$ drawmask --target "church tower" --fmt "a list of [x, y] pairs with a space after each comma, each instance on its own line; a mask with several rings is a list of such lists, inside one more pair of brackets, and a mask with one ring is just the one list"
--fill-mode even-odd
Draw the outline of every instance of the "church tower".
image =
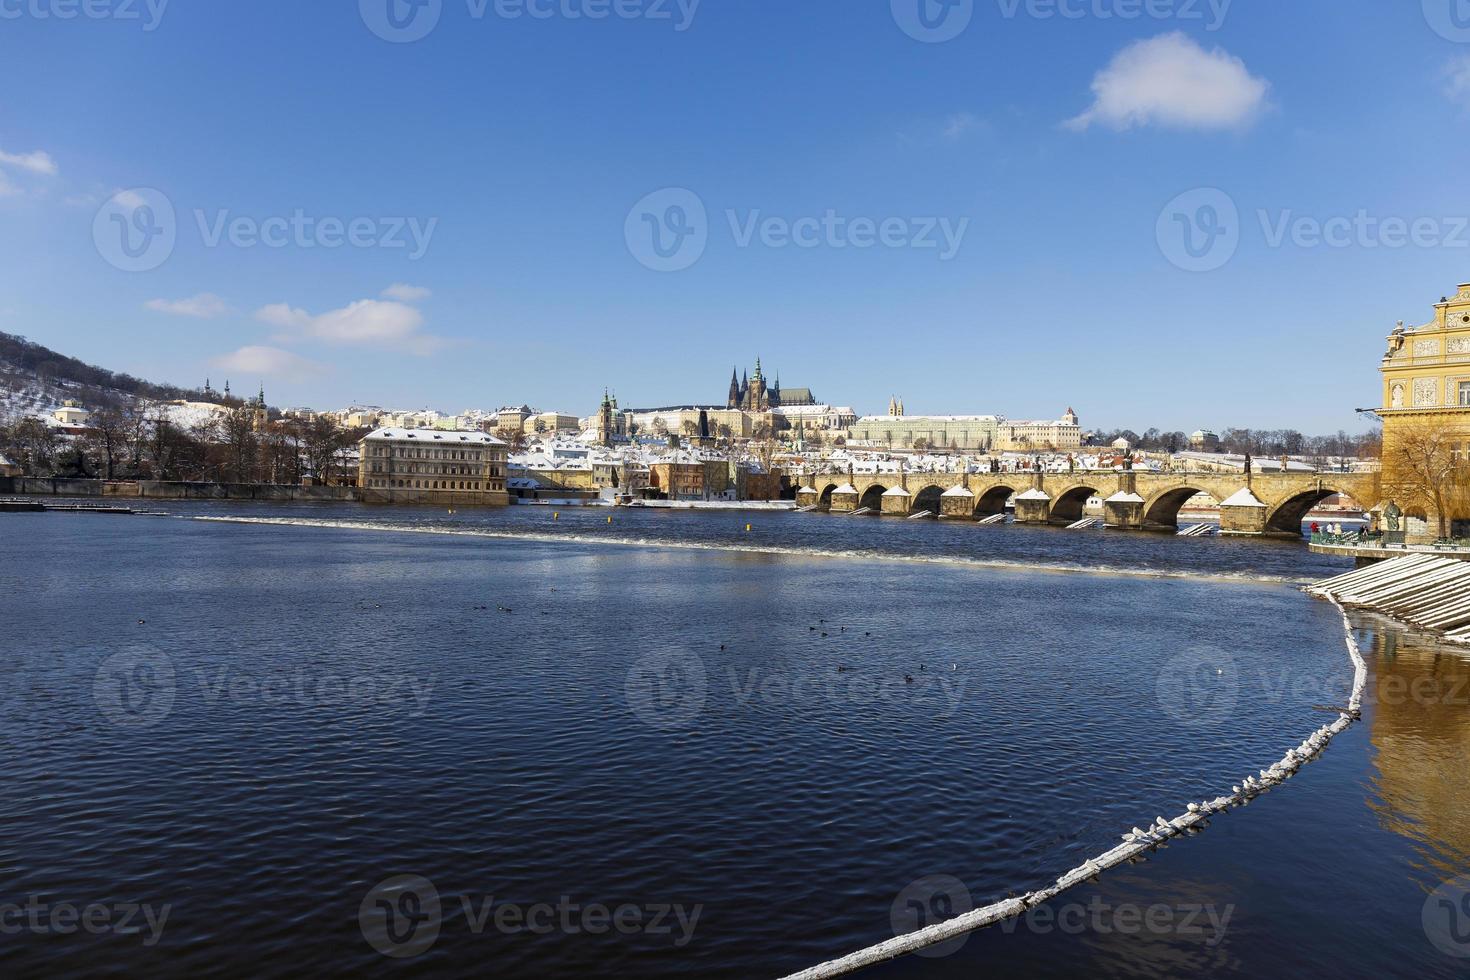
[[613, 443], [613, 402], [607, 389], [605, 389], [604, 397], [600, 406], [598, 426], [598, 435], [600, 444], [605, 447], [611, 447]]
[[755, 371], [751, 389], [748, 395], [749, 410], [753, 412], [763, 412], [769, 409], [766, 387], [762, 372], [762, 368], [759, 356], [756, 360]]
[[727, 408], [732, 409], [738, 409], [740, 406], [740, 388], [737, 369], [732, 367], [732, 372], [727, 403]]

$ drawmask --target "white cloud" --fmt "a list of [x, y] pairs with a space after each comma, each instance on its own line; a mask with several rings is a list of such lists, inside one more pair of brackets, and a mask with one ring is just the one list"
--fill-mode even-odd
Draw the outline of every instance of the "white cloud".
[[1446, 73], [1448, 80], [1446, 88], [1446, 93], [1448, 97], [1470, 110], [1470, 56], [1463, 56], [1454, 60], [1447, 66]]
[[48, 154], [41, 151], [19, 154], [10, 154], [0, 149], [0, 165], [6, 165], [40, 175], [53, 176], [58, 173], [58, 168], [53, 158]]
[[20, 194], [20, 189], [8, 180], [4, 172], [0, 170], [0, 199]]
[[220, 316], [228, 312], [228, 307], [224, 300], [216, 295], [205, 292], [189, 298], [176, 300], [154, 299], [144, 304], [146, 309], [173, 315], [200, 318], [211, 318]]
[[1132, 44], [1118, 53], [1110, 64], [1096, 75], [1091, 86], [1096, 100], [1088, 110], [1065, 124], [1081, 131], [1096, 123], [1120, 130], [1151, 124], [1174, 128], [1215, 129], [1239, 128], [1248, 124], [1265, 108], [1269, 82], [1251, 75], [1242, 61], [1219, 48], [1207, 51], [1183, 33], [1175, 32]]
[[385, 298], [408, 303], [418, 302], [429, 298], [432, 294], [431, 290], [427, 288], [403, 283], [395, 283], [383, 291], [381, 295]]
[[945, 124], [943, 132], [944, 137], [949, 140], [955, 140], [978, 124], [979, 120], [970, 113], [959, 113], [949, 117]]
[[119, 191], [110, 199], [117, 202], [120, 207], [132, 210], [147, 206], [148, 202], [146, 198], [135, 190], [128, 189]]
[[323, 373], [323, 366], [291, 352], [269, 346], [245, 346], [231, 353], [215, 358], [212, 363], [216, 368], [249, 376], [279, 378], [291, 380], [308, 378]]
[[338, 345], [369, 345], [427, 355], [442, 344], [438, 338], [419, 333], [424, 321], [420, 311], [401, 302], [362, 299], [340, 309], [317, 315], [284, 303], [265, 306], [255, 313], [259, 321], [283, 329], [276, 339], [284, 341], [311, 339]]

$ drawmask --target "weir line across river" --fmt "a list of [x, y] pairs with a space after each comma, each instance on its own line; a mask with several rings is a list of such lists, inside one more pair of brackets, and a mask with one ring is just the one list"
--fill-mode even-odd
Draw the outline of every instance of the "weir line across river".
[[1281, 760], [1232, 786], [1229, 794], [1187, 806], [1186, 811], [1172, 819], [1158, 817], [1144, 828], [1136, 827], [1122, 835], [1123, 843], [1065, 873], [1052, 884], [1018, 897], [1006, 899], [787, 976], [784, 980], [829, 980], [914, 952], [1017, 917], [1121, 864], [1131, 863], [1176, 837], [1197, 834], [1207, 827], [1210, 817], [1244, 805], [1292, 777], [1300, 768], [1320, 755], [1332, 740], [1359, 719], [1368, 671], [1346, 610], [1335, 598], [1328, 596], [1342, 618], [1347, 649], [1355, 670], [1350, 701], [1335, 721], [1311, 733], [1299, 746], [1288, 749]]

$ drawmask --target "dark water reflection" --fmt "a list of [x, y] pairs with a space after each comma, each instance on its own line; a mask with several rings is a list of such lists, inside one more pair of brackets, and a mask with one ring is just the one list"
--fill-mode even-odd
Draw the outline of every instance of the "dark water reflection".
[[[890, 936], [894, 906], [988, 900], [1041, 882], [1115, 842], [1118, 834], [1273, 761], [1345, 700], [1349, 669], [1336, 612], [1284, 583], [1340, 570], [1292, 545], [766, 516], [666, 515], [545, 514], [463, 515], [211, 506], [179, 513], [296, 519], [296, 526], [10, 514], [0, 526], [0, 614], [12, 653], [0, 709], [0, 796], [11, 819], [0, 845], [4, 902], [170, 905], [157, 946], [130, 934], [58, 935], [27, 928], [4, 937], [5, 962], [17, 971], [299, 975], [389, 968], [363, 935], [358, 910], [383, 879], [410, 873], [430, 880], [443, 900], [437, 942], [410, 962], [415, 971], [511, 975], [773, 976]], [[1381, 685], [1360, 724], [1288, 786], [1143, 865], [1077, 894], [1082, 930], [1032, 922], [972, 937], [948, 957], [905, 959], [875, 973], [968, 976], [983, 968], [1044, 975], [1376, 973], [1459, 976], [1419, 922], [1431, 890], [1466, 866], [1465, 705], [1449, 696], [1468, 668], [1463, 655], [1373, 622], [1362, 633], [1376, 683], [1433, 681], [1449, 691], [1433, 705], [1400, 703]], [[515, 932], [478, 925], [485, 904], [566, 904], [699, 911], [686, 936], [670, 915], [669, 930]], [[1140, 932], [1110, 928], [1157, 905], [1172, 924]], [[1032, 565], [1149, 571], [1166, 577], [1026, 570]], [[950, 875], [964, 894], [915, 885]]]

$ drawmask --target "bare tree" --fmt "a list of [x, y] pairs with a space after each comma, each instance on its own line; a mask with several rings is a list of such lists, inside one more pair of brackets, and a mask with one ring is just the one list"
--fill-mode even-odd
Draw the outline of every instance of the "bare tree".
[[1464, 438], [1462, 430], [1446, 421], [1430, 419], [1399, 427], [1385, 438], [1382, 475], [1383, 495], [1394, 499], [1406, 510], [1421, 508], [1436, 515], [1439, 538], [1448, 538], [1452, 511], [1465, 505], [1470, 477], [1470, 466], [1459, 452], [1459, 440]]
[[0, 443], [29, 476], [49, 476], [54, 472], [60, 447], [59, 437], [53, 428], [34, 418], [25, 418], [11, 428]]
[[342, 450], [353, 443], [352, 434], [342, 427], [333, 417], [319, 416], [302, 426], [301, 434], [302, 448], [308, 473], [324, 484], [329, 484], [334, 460]]
[[87, 440], [101, 467], [103, 478], [110, 481], [114, 479], [121, 464], [134, 455], [133, 435], [136, 430], [140, 413], [135, 405], [128, 404], [120, 406], [106, 406], [92, 413], [88, 423], [90, 431]]

